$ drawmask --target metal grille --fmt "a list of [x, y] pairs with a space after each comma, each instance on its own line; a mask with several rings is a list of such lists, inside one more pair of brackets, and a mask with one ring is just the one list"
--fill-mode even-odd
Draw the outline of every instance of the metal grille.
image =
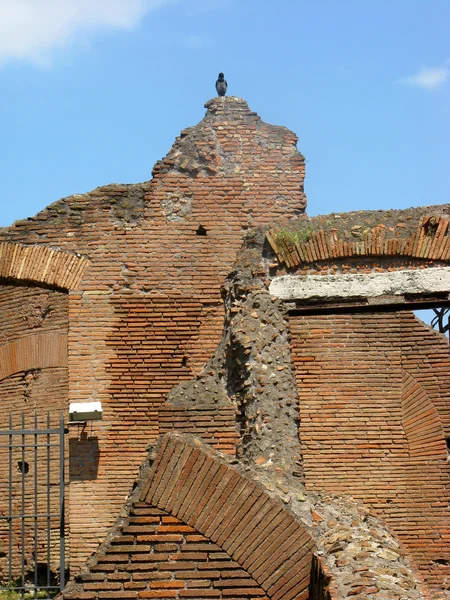
[[19, 416], [16, 428], [11, 413], [9, 419], [9, 429], [0, 431], [0, 520], [0, 531], [2, 551], [0, 590], [7, 590], [25, 598], [51, 598], [65, 587], [64, 455], [64, 421], [61, 413], [57, 427], [52, 427], [49, 413], [39, 426], [37, 413], [32, 419], [31, 427], [26, 428], [24, 415]]

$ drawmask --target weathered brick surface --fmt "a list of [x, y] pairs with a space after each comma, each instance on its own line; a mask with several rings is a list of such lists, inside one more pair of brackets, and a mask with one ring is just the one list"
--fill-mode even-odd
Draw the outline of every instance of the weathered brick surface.
[[[247, 229], [256, 224], [266, 224], [279, 217], [301, 215], [306, 203], [303, 187], [305, 169], [303, 156], [296, 150], [296, 135], [284, 128], [267, 125], [239, 98], [210, 100], [206, 117], [196, 126], [182, 132], [167, 157], [155, 166], [152, 180], [142, 184], [104, 186], [89, 193], [60, 200], [30, 219], [24, 220], [0, 231], [0, 277], [10, 281], [22, 279], [69, 290], [68, 372], [70, 401], [101, 400], [104, 410], [104, 422], [93, 426], [86, 440], [74, 429], [70, 430], [71, 498], [68, 508], [73, 539], [70, 556], [72, 571], [76, 570], [104, 536], [127, 495], [148, 446], [159, 434], [158, 410], [171, 387], [197, 373], [215, 349], [222, 330], [223, 313], [220, 288], [232, 265]], [[236, 442], [233, 410], [229, 406], [193, 415], [186, 427], [225, 452], [232, 452]], [[161, 415], [162, 431], [166, 431], [184, 415], [175, 410]]]
[[448, 341], [417, 320], [411, 313], [375, 313], [291, 317], [292, 345], [300, 402], [300, 433], [303, 444], [305, 476], [308, 489], [347, 494], [364, 501], [386, 520], [412, 554], [429, 583], [442, 585], [447, 577], [450, 543], [448, 528], [448, 505], [450, 498], [450, 472], [445, 445], [444, 423], [448, 415], [449, 396], [448, 385]]
[[[224, 463], [217, 470], [218, 459], [197, 444], [179, 436], [166, 437], [160, 444], [157, 462], [153, 468], [148, 483], [141, 492], [140, 499], [163, 510], [169, 510], [172, 516], [179, 518], [195, 532], [199, 532], [217, 545], [247, 571], [270, 596], [283, 590], [281, 597], [291, 589], [298, 595], [308, 587], [313, 543], [309, 533], [279, 503], [265, 494], [258, 486]], [[260, 512], [253, 510], [260, 495], [266, 496], [269, 511], [265, 513], [266, 519], [261, 520]], [[217, 485], [212, 484], [212, 474], [221, 471]], [[177, 525], [165, 525], [162, 530], [177, 530]], [[250, 532], [258, 533], [257, 537], [251, 536]], [[184, 454], [186, 460], [178, 460]]]
[[232, 405], [218, 406], [213, 408], [209, 407], [199, 407], [195, 409], [189, 406], [176, 406], [172, 405], [163, 405], [159, 410], [159, 425], [161, 434], [167, 433], [171, 431], [175, 431], [193, 434], [199, 436], [218, 450], [230, 454], [234, 454], [236, 446], [239, 440], [239, 435], [236, 425], [236, 408]]
[[4, 283], [0, 288], [0, 347], [31, 335], [57, 333], [63, 334], [67, 332], [67, 294], [53, 290], [22, 285], [8, 285]]
[[407, 467], [408, 518], [411, 523], [412, 535], [405, 531], [403, 537], [411, 537], [409, 544], [417, 557], [417, 561], [427, 573], [429, 584], [444, 587], [450, 576], [450, 462], [445, 440], [450, 436], [450, 365], [448, 339], [423, 324], [410, 313], [401, 313], [399, 317], [402, 328], [402, 362], [405, 373], [403, 385], [403, 423], [409, 446], [411, 459]]
[[63, 368], [67, 367], [67, 333], [41, 333], [41, 334], [25, 336], [7, 344], [0, 346], [0, 380], [4, 380], [14, 374], [33, 370], [53, 368]]

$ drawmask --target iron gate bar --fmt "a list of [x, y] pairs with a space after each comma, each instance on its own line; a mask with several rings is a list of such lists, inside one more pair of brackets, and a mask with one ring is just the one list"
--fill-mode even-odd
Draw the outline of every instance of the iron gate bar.
[[65, 586], [65, 515], [64, 492], [65, 477], [64, 452], [64, 434], [65, 432], [63, 416], [61, 412], [60, 417], [60, 589], [62, 590]]
[[[50, 570], [51, 548], [49, 542], [47, 545], [47, 585], [51, 584], [50, 583]], [[49, 490], [50, 486], [50, 445], [47, 448], [47, 491]], [[50, 522], [51, 521], [47, 520], [47, 539], [50, 540], [51, 531]], [[47, 513], [50, 513], [50, 502], [49, 493], [47, 492]], [[47, 413], [47, 424], [48, 430], [50, 427], [50, 420], [49, 413]], [[51, 434], [47, 433], [47, 443], [50, 444], [50, 435]]]
[[[50, 422], [50, 412], [47, 413], [47, 428], [38, 429], [38, 413], [34, 413], [34, 429], [25, 428], [25, 415], [21, 415], [21, 429], [14, 429], [12, 412], [9, 416], [9, 430], [0, 432], [0, 436], [8, 436], [8, 444], [0, 444], [0, 447], [8, 448], [8, 471], [9, 477], [8, 488], [9, 498], [8, 505], [9, 515], [0, 515], [0, 520], [8, 520], [8, 569], [9, 587], [0, 590], [12, 590], [20, 593], [23, 599], [25, 594], [30, 592], [30, 586], [26, 584], [25, 555], [26, 523], [29, 518], [33, 520], [31, 527], [34, 533], [34, 546], [31, 552], [34, 559], [33, 588], [33, 593], [35, 600], [39, 590], [47, 590], [47, 597], [52, 590], [62, 590], [65, 585], [65, 521], [64, 508], [65, 464], [64, 435], [67, 431], [64, 426], [64, 418], [60, 413], [59, 428], [52, 428]], [[52, 531], [51, 520], [59, 517], [59, 585], [52, 585], [50, 564], [52, 555], [51, 548]], [[59, 512], [51, 512], [52, 504], [50, 492], [51, 486], [51, 469], [52, 463], [51, 448], [59, 446]], [[10, 587], [14, 577], [13, 566], [13, 522], [19, 518], [21, 523], [20, 527], [21, 549], [20, 585]], [[46, 528], [41, 531], [46, 531], [46, 550], [47, 560], [46, 585], [40, 584], [38, 564], [39, 556], [38, 552], [39, 548], [38, 539], [39, 529], [38, 525], [41, 519], [46, 519]], [[46, 512], [39, 512], [39, 489], [38, 482], [39, 448], [46, 448]], [[21, 493], [20, 502], [20, 514], [13, 514], [13, 449], [19, 449], [21, 460], [19, 466], [21, 473], [19, 484]], [[28, 471], [26, 449], [31, 450], [34, 467], [34, 477], [31, 487], [26, 486], [25, 477]], [[34, 511], [30, 514], [26, 514], [26, 490], [32, 488], [34, 497], [32, 504]], [[52, 443], [50, 438], [54, 435], [58, 435], [59, 443]], [[39, 443], [38, 436], [46, 436], [46, 443]], [[13, 443], [15, 436], [20, 436], [21, 443]], [[26, 443], [26, 436], [32, 436], [33, 443]]]
[[35, 567], [34, 574], [34, 596], [36, 599], [37, 591], [37, 585], [38, 581], [37, 574], [37, 570], [36, 566], [38, 561], [37, 550], [37, 543], [38, 533], [37, 528], [38, 520], [37, 516], [38, 510], [38, 492], [37, 481], [38, 459], [37, 436], [36, 430], [38, 425], [37, 420], [37, 414], [35, 411], [34, 420], [34, 429], [35, 427], [34, 442], [35, 446], [34, 451], [34, 511], [35, 514], [34, 519], [34, 537], [35, 541], [34, 558], [34, 563]]
[[[12, 426], [12, 413], [10, 413], [9, 423], [10, 427], [9, 438], [10, 443], [9, 452], [9, 515], [12, 516], [12, 438], [12, 432], [11, 434]], [[13, 580], [12, 579], [12, 559], [11, 561], [12, 553], [12, 520], [10, 520], [9, 523], [9, 581]]]
[[[12, 444], [11, 447], [14, 448], [33, 448], [36, 446], [33, 444]], [[59, 442], [58, 444], [54, 444], [50, 443], [51, 444], [44, 443], [46, 444], [37, 444], [37, 447], [46, 447], [44, 448], [51, 447], [59, 447]], [[0, 444], [0, 447], [10, 447], [10, 444]], [[18, 430], [19, 434], [23, 430]], [[59, 430], [56, 432], [59, 433]]]
[[25, 515], [10, 515], [12, 516], [6, 515], [0, 515], [0, 519], [5, 520], [9, 520], [20, 519], [24, 518], [25, 519], [34, 519], [35, 517], [40, 518], [44, 518], [51, 517], [55, 518], [60, 516], [58, 511], [58, 513], [49, 513]]
[[21, 515], [22, 515], [21, 524], [22, 544], [21, 551], [22, 555], [21, 568], [21, 577], [22, 587], [25, 587], [24, 563], [25, 561], [25, 522], [23, 517], [24, 513], [25, 505], [25, 446], [24, 448], [25, 440], [25, 435], [23, 432], [25, 428], [24, 415], [22, 412], [22, 467], [21, 471], [22, 479], [21, 483], [22, 483], [21, 489], [22, 491], [21, 506], [22, 510]]

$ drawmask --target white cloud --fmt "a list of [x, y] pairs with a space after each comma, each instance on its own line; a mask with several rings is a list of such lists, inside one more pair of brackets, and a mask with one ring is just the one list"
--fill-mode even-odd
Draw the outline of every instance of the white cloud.
[[83, 42], [96, 31], [112, 29], [132, 29], [150, 11], [166, 3], [171, 0], [0, 0], [0, 63], [13, 59], [25, 60], [39, 64], [47, 64], [51, 61], [52, 53], [59, 48], [78, 42]]
[[397, 83], [418, 87], [429, 90], [433, 90], [438, 88], [445, 84], [445, 82], [450, 78], [450, 69], [447, 67], [422, 67], [418, 72], [413, 75], [399, 79]]

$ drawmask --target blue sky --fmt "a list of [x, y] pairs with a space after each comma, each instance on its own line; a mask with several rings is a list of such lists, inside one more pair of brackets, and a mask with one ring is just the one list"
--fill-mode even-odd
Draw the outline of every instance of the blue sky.
[[181, 129], [196, 124], [204, 116], [204, 103], [215, 94], [214, 84], [218, 71], [224, 71], [229, 84], [228, 94], [243, 97], [266, 122], [287, 126], [299, 135], [298, 147], [307, 158], [306, 190], [310, 215], [361, 209], [394, 208], [450, 202], [450, 0], [0, 0], [0, 227], [36, 213], [50, 203], [71, 193], [82, 193], [104, 184], [150, 180], [153, 163], [166, 154]]

